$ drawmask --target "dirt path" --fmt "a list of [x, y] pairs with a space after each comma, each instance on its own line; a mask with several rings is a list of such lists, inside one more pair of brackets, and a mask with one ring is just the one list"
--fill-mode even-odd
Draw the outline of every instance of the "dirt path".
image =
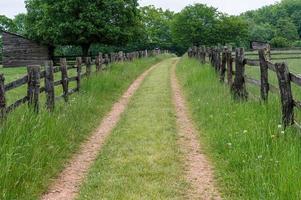
[[190, 184], [191, 182], [191, 189], [187, 195], [187, 199], [216, 200], [220, 200], [221, 198], [217, 189], [215, 188], [212, 168], [208, 160], [205, 155], [201, 151], [201, 147], [197, 135], [197, 131], [192, 122], [189, 116], [188, 111], [184, 97], [181, 91], [180, 85], [178, 83], [175, 72], [177, 61], [175, 61], [172, 71], [171, 78], [171, 82], [173, 94], [173, 101], [176, 108], [176, 113], [178, 129], [180, 135], [179, 144], [180, 144], [185, 157], [186, 177]]
[[105, 140], [110, 133], [116, 125], [120, 119], [121, 115], [125, 110], [131, 98], [143, 81], [150, 71], [154, 69], [158, 64], [153, 66], [137, 78], [123, 95], [121, 99], [116, 103], [114, 105], [112, 109], [109, 113], [103, 120], [100, 125], [97, 129], [92, 135], [81, 147], [79, 152], [71, 159], [69, 163], [54, 182], [47, 192], [40, 198], [43, 200], [71, 200], [75, 198], [78, 192], [80, 186], [87, 173], [88, 170], [97, 157], [97, 156], [103, 145]]

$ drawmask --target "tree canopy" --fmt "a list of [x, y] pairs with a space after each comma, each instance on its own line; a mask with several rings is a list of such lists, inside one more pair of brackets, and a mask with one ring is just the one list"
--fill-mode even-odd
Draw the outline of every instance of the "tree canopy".
[[25, 1], [28, 14], [26, 20], [26, 33], [30, 38], [50, 44], [55, 45], [77, 45], [81, 46], [85, 55], [87, 55], [89, 47], [92, 43], [111, 44], [109, 45], [119, 44], [125, 44], [132, 39], [134, 31], [138, 22], [138, 5], [137, 0], [62, 0], [27, 0]]

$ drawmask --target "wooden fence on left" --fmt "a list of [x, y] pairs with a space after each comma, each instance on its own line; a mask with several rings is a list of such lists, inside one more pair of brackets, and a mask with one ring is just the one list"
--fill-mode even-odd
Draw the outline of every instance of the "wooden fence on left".
[[[35, 65], [27, 66], [27, 74], [20, 78], [12, 82], [6, 84], [4, 74], [0, 74], [0, 117], [3, 118], [8, 114], [23, 104], [28, 103], [29, 107], [38, 113], [40, 109], [40, 93], [46, 93], [46, 107], [49, 111], [53, 111], [55, 107], [55, 102], [60, 99], [62, 99], [66, 102], [68, 102], [69, 96], [79, 91], [81, 86], [81, 82], [82, 78], [91, 76], [92, 72], [92, 65], [95, 64], [96, 72], [103, 70], [108, 64], [116, 62], [122, 62], [126, 60], [131, 61], [138, 58], [147, 57], [160, 54], [161, 51], [156, 50], [150, 52], [144, 51], [140, 51], [124, 54], [123, 52], [107, 54], [104, 55], [101, 53], [92, 61], [91, 57], [85, 57], [83, 61], [81, 57], [77, 57], [74, 65], [68, 65], [66, 58], [61, 58], [59, 62], [59, 66], [54, 66], [53, 61], [50, 60], [45, 62], [44, 66]], [[27, 94], [10, 105], [7, 105], [6, 97], [5, 93], [25, 85], [27, 85]], [[55, 87], [62, 86], [62, 94], [58, 96], [55, 96]], [[76, 69], [76, 76], [69, 76], [68, 70]], [[61, 79], [56, 82], [54, 77], [56, 73], [61, 73]], [[76, 82], [76, 88], [70, 88], [68, 84], [72, 82]], [[44, 80], [44, 86], [41, 88], [41, 81]], [[85, 71], [81, 70], [85, 65]], [[165, 53], [168, 51], [162, 51]]]

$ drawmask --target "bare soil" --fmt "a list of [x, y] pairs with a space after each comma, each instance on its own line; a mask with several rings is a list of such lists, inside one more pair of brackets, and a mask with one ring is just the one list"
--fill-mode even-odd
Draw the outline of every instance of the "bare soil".
[[83, 143], [78, 153], [74, 155], [65, 168], [60, 174], [50, 187], [46, 193], [42, 195], [41, 200], [70, 200], [75, 199], [79, 191], [81, 184], [86, 176], [89, 169], [97, 157], [106, 139], [112, 131], [117, 124], [120, 119], [121, 115], [125, 110], [130, 100], [130, 99], [139, 87], [145, 78], [158, 64], [153, 66], [137, 78], [123, 95], [119, 101], [115, 103], [112, 109], [103, 120], [99, 126], [96, 130], [87, 141]]
[[187, 193], [186, 199], [218, 200], [222, 199], [218, 191], [215, 186], [215, 183], [213, 173], [213, 169], [209, 161], [204, 153], [202, 153], [202, 148], [200, 144], [199, 139], [197, 135], [197, 130], [194, 125], [189, 114], [183, 94], [180, 86], [176, 77], [175, 70], [177, 61], [175, 61], [172, 72], [171, 77], [171, 82], [173, 94], [173, 100], [176, 111], [177, 122], [178, 130], [180, 135], [179, 139], [179, 143], [185, 159], [185, 165], [186, 175], [187, 181], [191, 184], [191, 188]]

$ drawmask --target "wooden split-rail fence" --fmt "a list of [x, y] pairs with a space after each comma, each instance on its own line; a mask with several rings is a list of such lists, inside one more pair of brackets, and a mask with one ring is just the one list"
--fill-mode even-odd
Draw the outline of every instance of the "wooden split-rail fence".
[[[294, 124], [298, 125], [294, 118], [294, 108], [301, 109], [301, 101], [295, 100], [292, 93], [291, 85], [294, 84], [301, 87], [301, 76], [290, 72], [286, 62], [277, 63], [273, 63], [269, 60], [265, 49], [258, 50], [258, 59], [249, 59], [245, 58], [245, 53], [243, 48], [236, 48], [234, 57], [232, 54], [232, 49], [226, 48], [228, 47], [219, 48], [193, 47], [188, 50], [188, 56], [196, 58], [205, 64], [207, 55], [211, 64], [219, 76], [220, 82], [225, 82], [230, 86], [234, 99], [239, 100], [247, 100], [249, 96], [246, 87], [246, 83], [252, 84], [260, 87], [260, 97], [262, 101], [266, 102], [268, 99], [269, 92], [275, 92], [280, 94], [282, 109], [282, 119], [284, 127], [287, 127]], [[260, 80], [254, 79], [245, 75], [245, 65], [260, 67]], [[268, 75], [270, 71], [275, 72], [278, 79], [278, 88], [269, 83]], [[235, 63], [235, 71], [233, 66]]]
[[[154, 56], [163, 53], [168, 53], [168, 51], [155, 50], [151, 51], [144, 50], [146, 51], [138, 51], [130, 53], [123, 53], [123, 52], [107, 54], [104, 55], [101, 53], [92, 61], [91, 57], [85, 57], [83, 61], [82, 57], [76, 57], [75, 65], [68, 65], [66, 58], [61, 58], [59, 62], [59, 66], [54, 66], [53, 60], [45, 61], [42, 71], [42, 66], [36, 65], [27, 66], [27, 75], [12, 82], [6, 84], [4, 74], [0, 74], [0, 117], [3, 118], [18, 107], [26, 103], [36, 112], [39, 112], [40, 104], [40, 93], [46, 93], [46, 107], [49, 111], [53, 111], [55, 106], [55, 101], [63, 98], [65, 102], [68, 102], [68, 97], [72, 94], [80, 90], [81, 82], [82, 78], [91, 76], [92, 72], [92, 65], [95, 64], [96, 68], [96, 73], [106, 68], [105, 66], [115, 62], [132, 61], [139, 58]], [[13, 90], [22, 86], [27, 84], [27, 95], [21, 98], [14, 103], [8, 106], [6, 100], [6, 92]], [[61, 86], [64, 92], [59, 96], [55, 96], [55, 87]], [[76, 75], [71, 77], [69, 76], [68, 71], [76, 68]], [[61, 72], [61, 79], [55, 82], [55, 74]], [[69, 88], [69, 82], [76, 82], [76, 88]], [[41, 82], [44, 78], [44, 86], [41, 88]], [[81, 69], [85, 67], [85, 72]]]

